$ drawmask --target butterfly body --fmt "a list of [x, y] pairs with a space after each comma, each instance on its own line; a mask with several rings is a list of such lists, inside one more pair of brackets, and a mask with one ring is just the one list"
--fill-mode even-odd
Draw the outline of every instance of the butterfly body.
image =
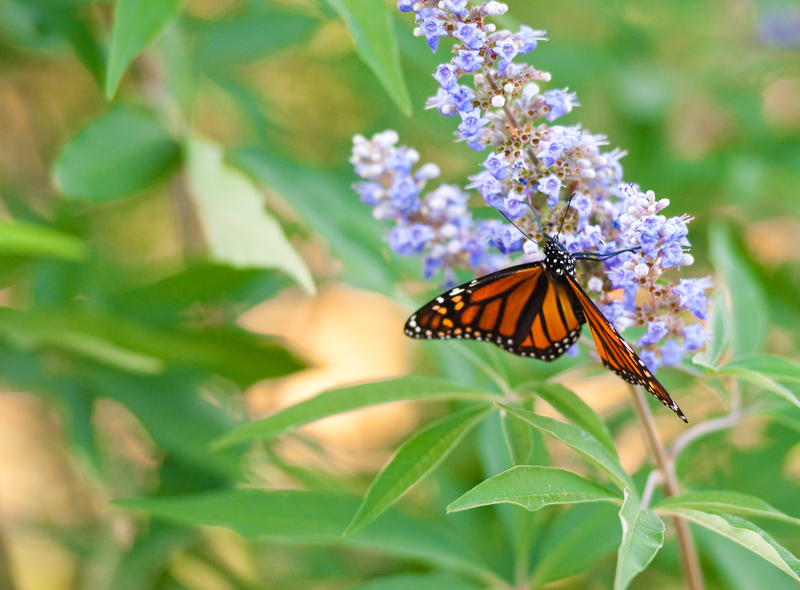
[[685, 417], [660, 383], [583, 290], [576, 277], [575, 258], [555, 239], [548, 239], [544, 248], [545, 260], [515, 266], [478, 278], [447, 291], [422, 307], [406, 321], [405, 334], [413, 338], [432, 339], [468, 339], [490, 342], [513, 354], [549, 361], [559, 358], [579, 339], [583, 324], [588, 323], [603, 365], [628, 382], [642, 386], [685, 421]]

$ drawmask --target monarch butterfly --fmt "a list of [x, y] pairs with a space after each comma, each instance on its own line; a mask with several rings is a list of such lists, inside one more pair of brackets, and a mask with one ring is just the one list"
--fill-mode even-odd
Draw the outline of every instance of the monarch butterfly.
[[584, 291], [576, 278], [575, 259], [600, 261], [633, 249], [602, 255], [587, 253], [571, 255], [558, 239], [545, 234], [544, 261], [522, 264], [481, 277], [447, 291], [423, 306], [408, 319], [405, 325], [405, 334], [414, 338], [439, 339], [471, 339], [490, 342], [513, 354], [549, 361], [559, 358], [578, 340], [583, 323], [588, 323], [603, 365], [629, 383], [642, 386], [688, 424], [687, 419], [662, 385]]

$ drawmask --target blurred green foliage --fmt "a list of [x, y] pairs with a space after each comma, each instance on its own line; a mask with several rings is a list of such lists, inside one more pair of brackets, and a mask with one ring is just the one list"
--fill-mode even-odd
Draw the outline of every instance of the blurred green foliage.
[[[777, 541], [753, 525], [693, 504], [638, 508], [649, 467], [625, 474], [612, 440], [633, 425], [631, 412], [623, 409], [604, 422], [576, 396], [548, 378], [588, 362], [583, 358], [535, 368], [528, 362], [471, 346], [422, 347], [416, 376], [335, 390], [261, 422], [247, 422], [242, 393], [259, 380], [291, 376], [308, 364], [279, 341], [249, 333], [235, 323], [243, 311], [293, 286], [312, 294], [316, 284], [337, 280], [409, 303], [420, 290], [418, 263], [397, 257], [382, 240], [383, 229], [351, 192], [350, 137], [392, 128], [443, 170], [443, 181], [463, 184], [482, 156], [452, 143], [453, 122], [421, 107], [437, 86], [430, 76], [448, 48], [435, 55], [412, 33], [413, 19], [386, 5], [348, 0], [161, 0], [5, 0], [0, 3], [0, 169], [0, 285], [0, 377], [8, 389], [38, 394], [61, 418], [64, 440], [83, 477], [102, 498], [118, 500], [80, 526], [40, 527], [70, 548], [76, 562], [75, 588], [171, 589], [208, 587], [305, 589], [498, 588], [559, 582], [561, 588], [611, 588], [618, 547], [618, 589], [651, 562], [631, 588], [676, 586], [681, 578], [673, 540], [662, 546], [660, 517], [682, 509], [706, 529], [694, 528], [709, 588], [797, 588], [798, 562], [783, 550], [800, 551], [793, 521], [763, 523]], [[553, 77], [552, 87], [570, 86], [584, 104], [567, 117], [629, 152], [623, 163], [628, 178], [694, 216], [691, 235], [698, 272], [716, 272], [715, 344], [697, 364], [663, 376], [692, 403], [716, 394], [710, 415], [745, 406], [752, 416], [739, 428], [696, 438], [678, 456], [678, 476], [690, 491], [735, 490], [770, 503], [756, 511], [752, 499], [725, 497], [721, 511], [769, 520], [779, 511], [800, 517], [797, 446], [799, 429], [797, 348], [800, 343], [800, 269], [797, 242], [800, 164], [800, 51], [761, 43], [756, 26], [768, 4], [569, 0], [553, 5], [510, 0], [504, 27], [524, 23], [549, 33], [529, 59]], [[442, 417], [407, 440], [369, 489], [366, 478], [293, 465], [283, 457], [277, 435], [324, 416], [389, 401], [425, 398]], [[596, 499], [626, 500], [621, 510], [602, 501], [530, 512], [509, 503], [508, 481], [480, 489], [480, 509], [446, 513], [447, 507], [480, 483], [512, 468], [552, 474]], [[103, 443], [102, 410], [106, 402], [121, 407], [155, 460], [144, 470]], [[214, 543], [216, 532], [196, 525], [226, 526], [243, 536], [252, 573], [235, 568]], [[581, 472], [602, 485], [557, 470], [543, 435], [560, 440], [587, 459]], [[265, 489], [255, 467], [268, 468], [304, 491]], [[570, 423], [532, 414], [534, 394], [552, 404]], [[507, 398], [512, 385], [521, 403], [500, 414], [484, 402]], [[210, 575], [207, 586], [179, 572], [187, 561]], [[515, 503], [537, 508], [573, 501], [566, 497]], [[120, 518], [132, 528], [127, 540], [109, 532]], [[302, 435], [287, 434], [324, 459], [325, 453]], [[781, 230], [788, 243], [770, 246], [762, 236]], [[395, 501], [437, 465], [437, 470], [393, 508]]]

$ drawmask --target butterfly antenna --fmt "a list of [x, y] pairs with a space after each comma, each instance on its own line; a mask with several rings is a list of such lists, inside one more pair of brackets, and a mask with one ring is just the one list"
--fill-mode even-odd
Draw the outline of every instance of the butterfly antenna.
[[498, 212], [510, 223], [524, 236], [529, 240], [538, 245], [541, 245], [537, 241], [532, 238], [518, 226], [502, 211], [498, 209]]
[[541, 221], [537, 212], [530, 203], [524, 203], [532, 212], [534, 216], [538, 226], [541, 232], [546, 239], [552, 239], [552, 237], [544, 231]]
[[571, 202], [577, 193], [573, 192], [569, 199], [566, 207], [564, 212], [564, 216], [562, 217], [562, 221], [556, 234], [556, 241], [557, 241], [564, 224]]
[[604, 261], [627, 252], [635, 252], [641, 250], [641, 247], [637, 246], [632, 248], [625, 249], [605, 254], [601, 254], [588, 252], [581, 252], [573, 256], [576, 260], [580, 259], [598, 262]]

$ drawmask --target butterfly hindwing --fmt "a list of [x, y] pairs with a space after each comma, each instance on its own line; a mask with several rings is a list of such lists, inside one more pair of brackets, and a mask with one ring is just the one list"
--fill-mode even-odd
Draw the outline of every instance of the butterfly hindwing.
[[406, 322], [405, 333], [416, 338], [441, 339], [472, 339], [490, 342], [514, 354], [550, 361], [560, 357], [579, 337], [584, 315], [573, 304], [566, 286], [550, 282], [540, 263], [529, 263], [494, 273], [466, 283], [444, 293], [421, 308]]
[[592, 333], [598, 352], [605, 367], [611, 370], [624, 380], [635, 385], [643, 387], [666, 406], [674, 411], [684, 422], [688, 421], [678, 406], [644, 363], [601, 312], [580, 286], [575, 277], [569, 277], [568, 281], [575, 295], [575, 299], [580, 306]]

